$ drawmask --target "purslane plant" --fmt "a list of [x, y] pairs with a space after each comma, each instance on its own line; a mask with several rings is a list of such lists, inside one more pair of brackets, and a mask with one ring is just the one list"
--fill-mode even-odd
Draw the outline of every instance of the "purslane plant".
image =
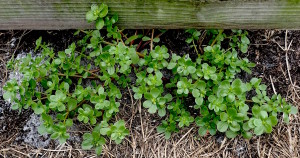
[[[24, 75], [21, 81], [17, 81], [13, 79], [7, 83], [5, 87], [4, 99], [8, 100], [13, 104], [12, 109], [27, 109], [31, 107], [35, 113], [41, 115], [42, 124], [38, 130], [41, 134], [50, 134], [52, 139], [58, 139], [60, 143], [64, 143], [69, 137], [68, 129], [72, 126], [75, 120], [94, 126], [93, 132], [84, 134], [82, 145], [82, 149], [89, 149], [94, 148], [97, 154], [101, 153], [102, 147], [105, 143], [107, 138], [114, 140], [118, 144], [130, 132], [125, 127], [125, 122], [121, 120], [113, 122], [114, 115], [118, 113], [120, 104], [117, 100], [123, 97], [118, 86], [120, 84], [127, 85], [129, 81], [125, 79], [132, 70], [130, 65], [135, 64], [139, 61], [139, 57], [136, 53], [135, 49], [126, 46], [121, 43], [109, 45], [102, 43], [106, 43], [101, 35], [100, 30], [105, 26], [108, 32], [107, 36], [117, 40], [120, 36], [120, 33], [116, 26], [112, 25], [118, 20], [117, 16], [107, 17], [108, 8], [104, 3], [99, 6], [93, 5], [86, 16], [88, 21], [96, 21], [96, 30], [85, 31], [85, 37], [76, 43], [72, 43], [69, 47], [63, 51], [56, 52], [39, 38], [36, 42], [36, 50], [42, 53], [34, 58], [29, 54], [24, 59], [15, 60], [10, 62], [10, 67]], [[86, 85], [87, 80], [91, 81], [91, 85]]]
[[[289, 104], [279, 95], [274, 95], [270, 99], [266, 93], [266, 85], [261, 84], [261, 79], [254, 78], [247, 82], [235, 77], [241, 72], [251, 73], [251, 68], [256, 66], [245, 58], [240, 58], [238, 54], [247, 52], [249, 41], [246, 31], [236, 30], [225, 34], [223, 30], [207, 30], [207, 36], [211, 38], [202, 55], [197, 50], [197, 59], [190, 58], [188, 54], [181, 56], [169, 52], [167, 47], [157, 45], [148, 54], [147, 50], [142, 53], [136, 51], [139, 46], [130, 44], [139, 39], [143, 42], [152, 41], [148, 36], [135, 35], [127, 38], [124, 43], [121, 32], [115, 24], [118, 20], [118, 16], [108, 16], [108, 6], [103, 4], [99, 5], [92, 5], [91, 10], [86, 13], [87, 22], [95, 22], [96, 29], [87, 31], [79, 30], [74, 34], [85, 33], [83, 39], [71, 44], [68, 48], [63, 51], [56, 52], [39, 38], [36, 42], [36, 51], [41, 51], [40, 55], [33, 58], [30, 54], [25, 58], [11, 61], [8, 66], [24, 75], [21, 81], [13, 79], [7, 82], [3, 89], [5, 90], [3, 97], [12, 103], [12, 109], [18, 110], [32, 108], [36, 114], [41, 115], [42, 124], [39, 128], [40, 134], [50, 134], [52, 139], [57, 139], [63, 144], [69, 137], [68, 129], [72, 126], [75, 120], [88, 124], [94, 127], [92, 131], [83, 135], [82, 149], [89, 149], [94, 148], [97, 154], [101, 154], [102, 148], [108, 138], [119, 144], [129, 132], [125, 127], [125, 121], [114, 119], [115, 114], [119, 112], [120, 104], [117, 100], [122, 98], [120, 88], [128, 87], [134, 90], [134, 99], [142, 99], [143, 106], [152, 114], [156, 113], [165, 119], [157, 129], [159, 133], [164, 133], [167, 139], [171, 137], [172, 132], [177, 132], [180, 128], [187, 127], [195, 122], [199, 129], [199, 135], [203, 136], [209, 133], [213, 135], [218, 132], [224, 132], [228, 138], [232, 138], [240, 134], [246, 138], [250, 138], [254, 134], [258, 135], [271, 132], [273, 127], [278, 123], [278, 117], [282, 114], [285, 122], [289, 122], [289, 114], [297, 114], [297, 108]], [[199, 31], [193, 29], [185, 31], [191, 36], [185, 41], [194, 45], [200, 36]], [[107, 35], [103, 36], [99, 30], [106, 28]], [[247, 92], [256, 92], [254, 96], [249, 98]], [[129, 78], [129, 74], [135, 74], [134, 78]], [[160, 42], [156, 37], [154, 42]], [[134, 79], [136, 84], [131, 84]], [[108, 43], [106, 39], [112, 40]], [[192, 102], [187, 99], [192, 98]]]

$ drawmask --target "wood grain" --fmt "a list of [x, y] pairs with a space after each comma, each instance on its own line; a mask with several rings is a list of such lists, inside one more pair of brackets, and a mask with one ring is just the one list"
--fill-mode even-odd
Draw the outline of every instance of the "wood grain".
[[110, 13], [116, 13], [120, 16], [118, 25], [123, 28], [133, 29], [152, 28], [163, 28], [167, 29], [188, 28], [215, 28], [230, 29], [234, 28], [247, 29], [300, 29], [300, 0], [227, 0], [223, 1], [215, 0], [101, 0], [100, 2], [95, 0], [0, 0], [0, 30], [17, 29], [55, 30], [58, 29], [82, 29], [93, 28], [93, 24], [88, 24], [85, 20], [85, 15], [91, 4], [103, 2], [107, 4], [110, 8]]

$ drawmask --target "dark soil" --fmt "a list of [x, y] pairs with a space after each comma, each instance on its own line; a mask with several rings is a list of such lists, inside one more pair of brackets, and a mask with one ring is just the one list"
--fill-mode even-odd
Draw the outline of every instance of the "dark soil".
[[[271, 75], [276, 91], [286, 97], [288, 94], [287, 88], [291, 83], [288, 76], [286, 58], [285, 54], [286, 52], [279, 47], [279, 44], [284, 50], [285, 46], [285, 31], [275, 30], [269, 30], [267, 31], [256, 31], [250, 32], [250, 35], [252, 46], [250, 47], [248, 59], [257, 64], [255, 68], [253, 68], [253, 75], [262, 78], [264, 82], [268, 85], [268, 89], [271, 94], [273, 91], [271, 85], [270, 77]], [[288, 58], [289, 69], [292, 81], [295, 83], [300, 81], [300, 31], [288, 31], [287, 36], [287, 48], [292, 41], [290, 49], [287, 53]], [[300, 83], [296, 83], [297, 86]]]
[[[184, 155], [187, 151], [187, 155], [193, 157], [226, 157], [253, 157], [266, 156], [270, 153], [269, 157], [300, 157], [300, 143], [295, 140], [294, 145], [290, 142], [292, 138], [296, 139], [299, 138], [299, 117], [293, 119], [292, 123], [288, 126], [280, 123], [271, 135], [265, 135], [260, 138], [256, 137], [248, 141], [238, 138], [230, 140], [226, 140], [223, 135], [219, 135], [201, 138], [195, 141], [196, 128], [189, 133], [187, 128], [181, 133], [173, 135], [172, 140], [168, 141], [163, 140], [161, 136], [157, 134], [155, 128], [159, 123], [160, 118], [155, 115], [151, 115], [139, 109], [140, 103], [132, 100], [132, 96], [127, 89], [122, 89], [123, 97], [121, 101], [122, 105], [117, 118], [122, 118], [126, 120], [131, 134], [125, 142], [117, 146], [110, 142], [104, 149], [104, 157], [132, 157], [132, 155], [144, 157], [163, 157], [160, 149], [165, 149], [166, 155], [173, 157], [173, 154]], [[244, 80], [248, 80], [252, 77], [262, 78], [263, 83], [267, 84], [269, 96], [275, 91], [288, 99], [289, 102], [299, 107], [300, 105], [299, 91], [300, 71], [300, 31], [288, 31], [287, 36], [283, 30], [251, 30], [249, 33], [251, 44], [248, 53], [242, 55], [258, 65], [252, 69], [252, 75], [241, 74], [240, 77]], [[23, 128], [32, 113], [32, 110], [24, 110], [20, 113], [11, 110], [8, 104], [4, 101], [0, 89], [0, 157], [4, 156], [13, 157], [23, 157], [29, 154], [33, 157], [52, 156], [58, 154], [62, 157], [70, 156], [75, 157], [85, 157], [89, 155], [93, 155], [93, 152], [80, 150], [80, 136], [91, 127], [81, 125], [75, 126], [72, 139], [66, 145], [68, 150], [58, 151], [65, 148], [60, 146], [53, 140], [45, 150], [35, 148], [23, 142], [22, 139], [16, 140], [26, 134]], [[35, 45], [35, 40], [42, 36], [44, 41], [51, 44], [56, 51], [63, 50], [74, 41], [80, 39], [80, 36], [73, 36], [74, 30], [69, 30], [65, 31], [0, 31], [0, 88], [8, 78], [8, 73], [5, 67], [6, 63], [12, 56], [22, 52], [28, 52], [34, 49]], [[185, 41], [187, 36], [184, 30], [169, 30], [161, 35], [159, 45], [165, 45], [171, 52], [182, 56], [188, 52], [190, 57], [195, 58], [196, 54]], [[287, 48], [292, 40], [290, 50], [285, 51], [285, 39], [287, 42]], [[180, 149], [175, 150], [174, 143], [181, 145]], [[150, 36], [151, 31], [145, 29], [144, 33]], [[127, 34], [133, 34], [137, 31], [129, 30]], [[287, 62], [289, 65], [290, 79], [287, 67]], [[149, 49], [149, 45], [147, 45], [142, 49]], [[186, 137], [185, 141], [180, 140], [182, 137]], [[155, 35], [160, 34], [157, 29]], [[193, 100], [186, 102], [192, 104]], [[287, 52], [288, 62], [286, 60], [286, 54]], [[288, 128], [290, 133], [286, 133]], [[273, 81], [274, 89], [271, 84]]]

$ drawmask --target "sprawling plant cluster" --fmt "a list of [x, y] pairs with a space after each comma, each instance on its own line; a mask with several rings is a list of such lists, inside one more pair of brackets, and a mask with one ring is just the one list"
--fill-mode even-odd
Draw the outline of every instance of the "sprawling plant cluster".
[[[12, 103], [12, 109], [25, 109], [32, 108], [36, 114], [41, 115], [42, 124], [39, 128], [40, 134], [50, 134], [52, 139], [58, 139], [62, 144], [69, 138], [68, 129], [72, 126], [74, 119], [94, 127], [92, 131], [83, 135], [82, 149], [89, 149], [94, 148], [97, 154], [101, 153], [102, 147], [108, 138], [119, 144], [128, 133], [123, 120], [115, 121], [114, 116], [118, 112], [120, 104], [117, 100], [123, 98], [119, 88], [129, 87], [133, 90], [135, 99], [142, 99], [144, 107], [152, 114], [156, 113], [165, 119], [157, 129], [159, 133], [164, 133], [166, 138], [170, 138], [172, 133], [195, 122], [199, 127], [199, 133], [202, 137], [208, 133], [214, 135], [217, 131], [226, 133], [226, 137], [233, 138], [240, 134], [246, 138], [250, 138], [253, 134], [260, 135], [264, 133], [271, 133], [273, 128], [278, 122], [278, 114], [283, 114], [284, 121], [289, 122], [289, 114], [297, 114], [297, 108], [289, 104], [279, 95], [273, 95], [270, 99], [266, 92], [266, 85], [261, 84], [261, 79], [253, 78], [249, 82], [243, 81], [235, 76], [241, 73], [251, 73], [250, 68], [256, 66], [245, 58], [239, 58], [238, 52], [247, 53], [249, 42], [246, 31], [236, 30], [226, 33], [221, 30], [207, 30], [207, 36], [211, 38], [203, 52], [199, 52], [195, 44], [200, 35], [199, 31], [192, 29], [186, 31], [190, 36], [186, 41], [194, 48], [198, 56], [194, 59], [190, 58], [188, 54], [182, 56], [171, 54], [165, 46], [156, 46], [148, 52], [145, 50], [141, 53], [136, 51], [139, 45], [132, 45], [133, 41], [139, 39], [143, 42], [159, 42], [159, 38], [152, 38], [141, 35], [135, 35], [128, 38], [124, 35], [127, 40], [123, 42], [122, 32], [114, 24], [119, 20], [116, 15], [109, 17], [107, 4], [92, 5], [91, 9], [86, 15], [86, 19], [90, 22], [95, 22], [96, 29], [89, 31], [79, 31], [75, 34], [85, 33], [84, 39], [72, 44], [63, 51], [56, 52], [39, 38], [36, 42], [36, 49], [42, 54], [33, 58], [30, 54], [25, 58], [11, 61], [9, 67], [23, 74], [23, 81], [11, 80], [4, 86], [4, 98]], [[106, 28], [106, 36], [101, 35], [100, 30]], [[136, 77], [127, 77], [134, 73]], [[249, 97], [249, 92], [256, 94]], [[111, 42], [104, 40], [109, 38]], [[191, 97], [193, 101], [189, 101]]]

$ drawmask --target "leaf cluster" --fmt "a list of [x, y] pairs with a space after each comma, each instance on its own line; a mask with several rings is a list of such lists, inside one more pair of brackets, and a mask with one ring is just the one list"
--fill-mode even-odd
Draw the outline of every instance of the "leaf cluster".
[[[121, 90], [127, 87], [133, 90], [135, 99], [141, 99], [143, 107], [151, 114], [157, 114], [164, 119], [157, 129], [158, 133], [164, 133], [166, 138], [170, 138], [173, 132], [178, 132], [180, 128], [188, 127], [192, 124], [196, 124], [199, 128], [198, 132], [202, 137], [208, 133], [214, 135], [218, 132], [225, 133], [227, 137], [232, 138], [241, 135], [249, 139], [253, 134], [258, 135], [272, 132], [272, 128], [278, 123], [278, 118], [282, 115], [285, 122], [289, 122], [289, 114], [297, 114], [297, 108], [288, 103], [279, 95], [274, 95], [269, 99], [266, 90], [267, 86], [261, 83], [261, 79], [253, 78], [248, 82], [236, 77], [239, 73], [251, 73], [251, 68], [256, 65], [245, 58], [238, 57], [240, 52], [245, 53], [250, 42], [246, 31], [234, 30], [228, 33], [221, 30], [208, 30], [206, 35], [212, 39], [201, 54], [197, 51], [197, 58], [192, 58], [187, 54], [183, 56], [179, 56], [174, 53], [170, 53], [167, 47], [158, 45], [159, 39], [158, 37], [152, 39], [147, 36], [135, 35], [128, 38], [123, 42], [121, 31], [114, 24], [119, 20], [116, 15], [108, 16], [108, 5], [103, 4], [99, 5], [92, 5], [86, 16], [87, 21], [95, 23], [96, 30], [79, 30], [75, 34], [84, 33], [84, 37], [80, 40], [71, 44], [68, 48], [62, 51], [55, 51], [40, 38], [36, 42], [36, 50], [42, 53], [35, 57], [28, 55], [24, 58], [11, 61], [8, 66], [23, 75], [21, 82], [14, 79], [8, 81], [4, 87], [4, 99], [12, 103], [12, 109], [19, 110], [32, 108], [37, 115], [41, 115], [42, 124], [39, 128], [40, 134], [49, 134], [52, 139], [58, 139], [62, 144], [70, 137], [69, 132], [70, 127], [76, 122], [81, 122], [93, 127], [92, 131], [83, 135], [82, 149], [95, 149], [97, 155], [101, 154], [102, 148], [108, 138], [119, 144], [129, 133], [123, 120], [115, 120], [114, 116], [118, 113], [121, 105], [119, 101], [122, 97]], [[139, 39], [143, 42], [156, 42], [154, 49], [149, 51], [137, 52], [139, 45], [132, 45], [133, 41]], [[194, 29], [185, 31], [191, 36], [185, 41], [197, 50], [196, 45], [201, 32]], [[101, 34], [104, 27], [106, 31], [106, 35]], [[249, 97], [248, 93], [254, 93], [254, 96]]]

